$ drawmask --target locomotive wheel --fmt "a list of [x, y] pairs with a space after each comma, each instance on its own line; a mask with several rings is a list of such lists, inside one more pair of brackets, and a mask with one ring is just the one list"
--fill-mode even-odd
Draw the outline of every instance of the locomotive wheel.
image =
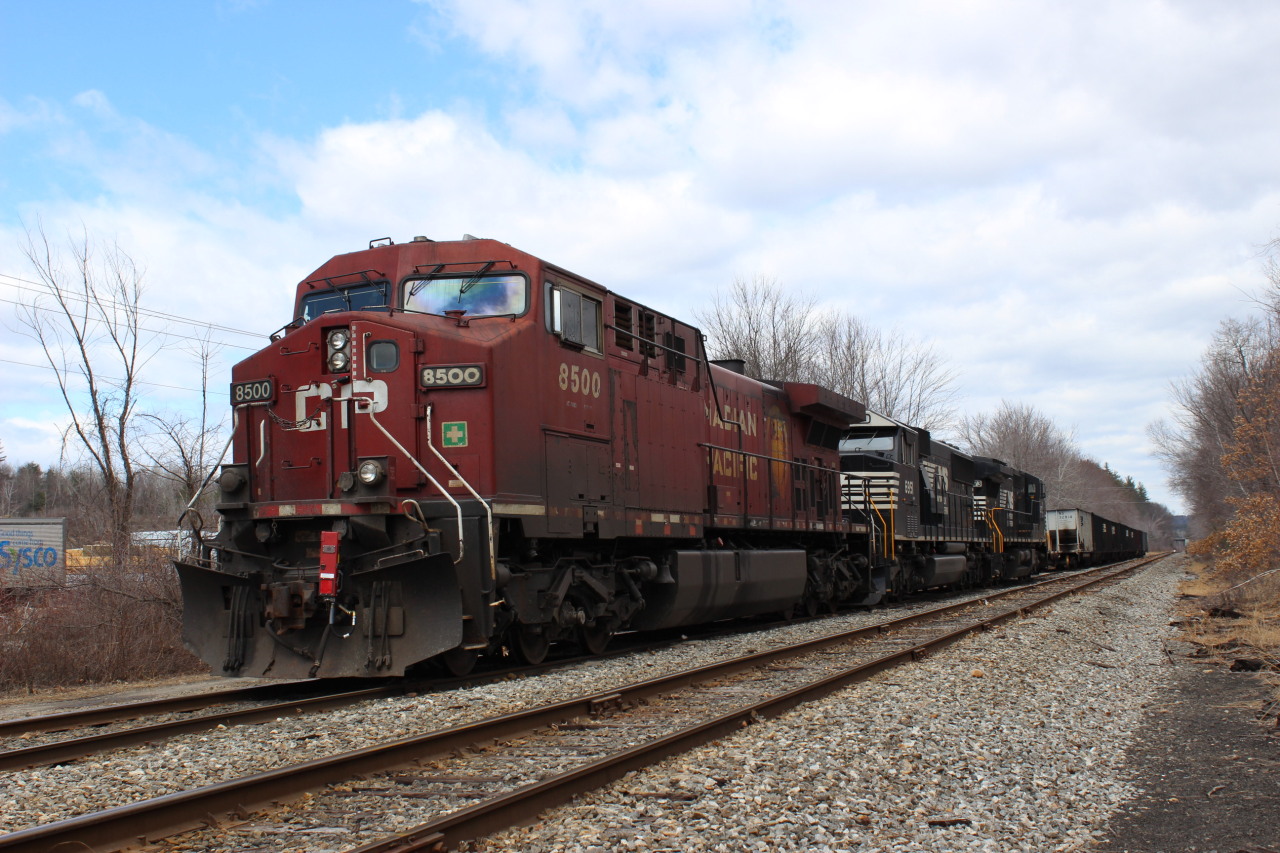
[[549, 653], [551, 642], [545, 631], [534, 627], [523, 625], [518, 625], [511, 630], [511, 643], [512, 649], [520, 660], [529, 665], [537, 665], [543, 662]]
[[463, 677], [471, 673], [475, 667], [478, 660], [478, 651], [461, 648], [455, 648], [438, 656], [438, 660], [449, 674], [455, 677]]
[[603, 654], [613, 634], [613, 632], [606, 626], [594, 622], [583, 626], [579, 630], [579, 639], [584, 650], [591, 655], [599, 655]]
[[896, 561], [889, 565], [888, 587], [885, 594], [884, 599], [887, 603], [895, 604], [903, 601], [905, 593], [907, 580]]

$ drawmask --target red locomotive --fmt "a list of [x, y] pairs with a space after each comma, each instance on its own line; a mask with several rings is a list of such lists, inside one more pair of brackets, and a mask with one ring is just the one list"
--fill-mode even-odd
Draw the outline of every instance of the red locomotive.
[[623, 628], [654, 629], [847, 601], [873, 603], [886, 591], [884, 566], [894, 555], [874, 514], [842, 507], [839, 443], [849, 425], [864, 420], [864, 405], [811, 383], [761, 383], [707, 358], [699, 330], [496, 240], [440, 242], [419, 238], [334, 257], [299, 284], [294, 321], [233, 370], [234, 456], [218, 476], [220, 532], [197, 556], [179, 563], [187, 644], [222, 674], [288, 677], [398, 675], [427, 660], [464, 674], [481, 654], [506, 651], [539, 662], [552, 643], [570, 640], [595, 653]]

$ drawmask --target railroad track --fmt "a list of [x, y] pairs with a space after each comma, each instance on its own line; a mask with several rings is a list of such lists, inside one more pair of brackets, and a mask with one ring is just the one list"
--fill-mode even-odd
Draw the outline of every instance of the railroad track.
[[[601, 654], [560, 654], [539, 665], [492, 666], [468, 676], [427, 679], [394, 679], [351, 690], [349, 679], [328, 680], [318, 679], [231, 689], [177, 697], [125, 703], [0, 721], [0, 772], [73, 761], [100, 753], [145, 743], [154, 744], [180, 735], [237, 725], [250, 725], [280, 718], [337, 709], [364, 702], [422, 692], [438, 692], [534, 675], [589, 660], [605, 660], [647, 650], [666, 648], [692, 637], [704, 639], [728, 636], [742, 637], [782, 625], [821, 621], [824, 616], [764, 621], [751, 626], [699, 626], [645, 636], [635, 635], [619, 637], [614, 648]], [[941, 599], [947, 593], [932, 593]]]
[[[373, 837], [359, 852], [441, 850], [506, 827], [634, 770], [727, 734], [761, 717], [773, 716], [903, 662], [914, 660], [965, 636], [1089, 586], [1135, 571], [1150, 560], [1054, 578], [853, 630], [473, 723], [433, 732], [0, 836], [0, 850], [43, 851], [68, 843], [105, 851], [216, 823], [213, 836], [184, 836], [179, 843], [186, 849], [214, 846], [243, 849], [304, 832], [317, 847], [335, 849]], [[270, 804], [296, 800], [306, 792], [303, 802], [256, 816], [250, 811]]]
[[[78, 760], [99, 753], [145, 743], [155, 743], [184, 734], [237, 725], [248, 725], [302, 714], [319, 713], [360, 703], [422, 692], [437, 692], [539, 674], [587, 660], [602, 660], [634, 653], [638, 649], [658, 649], [684, 641], [678, 631], [673, 638], [664, 635], [620, 642], [617, 648], [595, 655], [559, 655], [539, 665], [497, 666], [463, 678], [399, 679], [351, 690], [351, 679], [332, 681], [319, 680], [261, 685], [192, 695], [111, 705], [0, 721], [0, 772]], [[703, 638], [747, 633], [740, 627], [735, 630], [690, 630], [692, 634]], [[760, 630], [782, 624], [762, 623]]]
[[[196, 696], [149, 701], [1, 722], [0, 733], [16, 745], [0, 751], [0, 772], [79, 759], [96, 752], [118, 749], [142, 743], [152, 743], [179, 735], [224, 726], [251, 724], [293, 714], [320, 712], [378, 698], [403, 694], [408, 689], [403, 685], [385, 685], [357, 690], [332, 690], [319, 685], [313, 687], [320, 695], [295, 696], [284, 701], [275, 701], [284, 691], [278, 685], [262, 685], [257, 687], [215, 692]], [[107, 729], [69, 737], [45, 739], [31, 744], [31, 735], [37, 733], [61, 733], [98, 727]], [[139, 719], [155, 721], [118, 728], [114, 726]], [[195, 714], [211, 708], [216, 710], [206, 714]], [[246, 704], [246, 707], [219, 707]]]

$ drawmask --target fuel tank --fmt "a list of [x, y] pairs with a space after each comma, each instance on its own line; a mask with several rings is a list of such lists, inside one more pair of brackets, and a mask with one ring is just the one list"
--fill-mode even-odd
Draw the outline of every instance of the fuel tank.
[[807, 556], [803, 550], [777, 550], [731, 551], [692, 550], [671, 552], [660, 580], [645, 585], [645, 608], [632, 620], [633, 628], [651, 630], [788, 610], [802, 597], [807, 577]]
[[921, 588], [928, 588], [953, 584], [962, 580], [968, 567], [967, 559], [962, 556], [933, 556], [925, 559], [923, 569], [919, 573]]

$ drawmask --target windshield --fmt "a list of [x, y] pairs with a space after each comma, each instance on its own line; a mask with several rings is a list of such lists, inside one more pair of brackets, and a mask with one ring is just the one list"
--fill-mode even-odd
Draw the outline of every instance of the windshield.
[[867, 452], [871, 451], [890, 452], [894, 447], [894, 433], [871, 433], [869, 434], [851, 435], [840, 442], [840, 452], [845, 453]]
[[373, 284], [365, 284], [344, 288], [331, 289], [309, 293], [303, 297], [301, 314], [304, 322], [308, 322], [325, 313], [344, 311], [369, 310], [387, 310], [389, 306], [387, 281]]
[[520, 315], [526, 311], [528, 300], [528, 283], [523, 275], [499, 275], [482, 277], [464, 276], [411, 280], [406, 285], [403, 308], [407, 311], [422, 313], [441, 314], [451, 310], [460, 310], [472, 317], [483, 316]]

